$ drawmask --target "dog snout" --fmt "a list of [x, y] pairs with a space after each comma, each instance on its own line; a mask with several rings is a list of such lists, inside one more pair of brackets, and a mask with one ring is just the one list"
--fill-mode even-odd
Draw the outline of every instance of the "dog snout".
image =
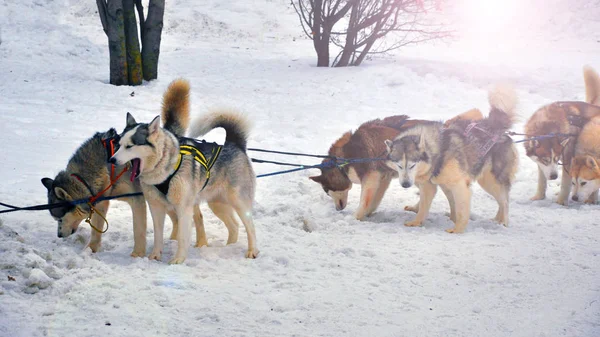
[[550, 175], [550, 180], [556, 180], [558, 178], [558, 174], [556, 172], [552, 172]]
[[109, 163], [114, 164], [116, 164], [116, 160], [114, 156], [109, 159]]
[[57, 232], [57, 236], [60, 238], [64, 237], [63, 236], [62, 232], [60, 230]]
[[344, 209], [346, 205], [345, 204], [343, 200], [339, 200], [336, 204], [336, 210], [340, 211]]
[[575, 194], [572, 196], [572, 200], [574, 201], [578, 201], [579, 199], [577, 194]]
[[402, 187], [404, 188], [408, 188], [412, 186], [412, 184], [411, 183], [407, 181], [403, 181], [401, 184]]

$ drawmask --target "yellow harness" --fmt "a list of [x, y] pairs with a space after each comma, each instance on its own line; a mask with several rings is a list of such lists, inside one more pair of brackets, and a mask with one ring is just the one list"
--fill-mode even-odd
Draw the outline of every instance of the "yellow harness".
[[[205, 169], [206, 175], [206, 179], [202, 189], [203, 190], [207, 185], [211, 175], [211, 169], [217, 160], [222, 148], [222, 146], [215, 143], [208, 143], [204, 141], [199, 141], [189, 138], [180, 138], [180, 143], [191, 142], [195, 145], [184, 144], [180, 145], [179, 156], [177, 163], [174, 167], [175, 171], [162, 183], [156, 185], [154, 186], [165, 195], [167, 195], [171, 178], [176, 174], [180, 167], [184, 156], [188, 155], [193, 156], [194, 160], [200, 164]], [[208, 155], [209, 150], [210, 152], [210, 159], [207, 159], [205, 153]]]

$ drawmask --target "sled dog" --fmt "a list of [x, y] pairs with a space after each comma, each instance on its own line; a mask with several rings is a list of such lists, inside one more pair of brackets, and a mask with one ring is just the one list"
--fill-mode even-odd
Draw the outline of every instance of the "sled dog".
[[[190, 138], [180, 137], [169, 131], [169, 120], [176, 120], [179, 110], [170, 110], [164, 128], [160, 126], [160, 120], [158, 116], [149, 123], [138, 123], [131, 114], [127, 113], [126, 126], [119, 141], [120, 147], [110, 161], [119, 165], [132, 161], [133, 173], [140, 181], [142, 190], [149, 205], [154, 224], [154, 247], [149, 258], [160, 260], [163, 248], [163, 229], [165, 212], [172, 210], [176, 213], [179, 220], [179, 227], [177, 235], [178, 246], [176, 254], [170, 262], [176, 264], [183, 263], [187, 256], [190, 240], [191, 215], [194, 207], [201, 201], [205, 200], [218, 217], [223, 220], [229, 232], [228, 243], [237, 242], [238, 225], [234, 217], [234, 211], [238, 214], [246, 229], [248, 240], [248, 249], [245, 255], [249, 258], [255, 258], [258, 253], [255, 231], [252, 218], [252, 211], [255, 188], [255, 175], [246, 152], [246, 146], [250, 123], [240, 114], [232, 111], [214, 111], [198, 119], [192, 124], [189, 133]], [[213, 143], [200, 142], [194, 139], [218, 127], [223, 127], [227, 133], [223, 147]], [[165, 95], [176, 95], [169, 86]]]
[[558, 166], [562, 161], [561, 187], [557, 203], [567, 206], [571, 185], [570, 166], [576, 145], [577, 136], [586, 120], [595, 114], [600, 113], [600, 78], [595, 70], [587, 65], [583, 70], [586, 93], [586, 102], [568, 101], [551, 103], [538, 109], [525, 124], [524, 131], [526, 138], [554, 134], [560, 134], [554, 137], [535, 139], [524, 142], [527, 156], [533, 160], [538, 166], [538, 179], [537, 192], [530, 200], [540, 200], [546, 198], [547, 180], [554, 180], [558, 178]]
[[[65, 170], [60, 171], [54, 179], [48, 178], [43, 178], [42, 183], [47, 189], [48, 204], [89, 198], [106, 189], [104, 196], [113, 196], [141, 192], [140, 182], [133, 180], [126, 174], [116, 181], [109, 187], [119, 173], [126, 169], [126, 164], [120, 165], [112, 165], [107, 162], [118, 148], [118, 135], [115, 129], [111, 129], [105, 132], [97, 133], [78, 148], [70, 159]], [[51, 209], [50, 213], [58, 223], [57, 237], [67, 237], [76, 231], [80, 223], [89, 216], [91, 210], [87, 203]], [[146, 204], [143, 196], [118, 199], [127, 202], [132, 209], [134, 238], [134, 249], [130, 256], [139, 257], [144, 257], [146, 249]], [[189, 112], [185, 102], [177, 101], [178, 96], [165, 98], [163, 109], [163, 120], [176, 135], [183, 135], [189, 121]], [[101, 232], [92, 229], [90, 241], [88, 245], [93, 252], [97, 252], [101, 246]], [[194, 210], [194, 217], [198, 232], [203, 232], [203, 218], [198, 206]], [[90, 222], [95, 228], [102, 230], [104, 226], [104, 219], [94, 212]], [[168, 123], [166, 111], [175, 108], [182, 110], [181, 114], [174, 116], [180, 119]], [[96, 203], [95, 208], [105, 216], [111, 202], [107, 200]], [[173, 224], [171, 239], [175, 239], [178, 225], [176, 216], [174, 212], [168, 212]], [[190, 90], [182, 81], [177, 89], [183, 93]]]
[[600, 111], [599, 116], [592, 119], [586, 123], [578, 137], [574, 156], [572, 159], [570, 167], [570, 175], [573, 180], [572, 183], [574, 187], [572, 198], [575, 201], [586, 201], [586, 203], [597, 203], [598, 199], [598, 190], [600, 186]]
[[[321, 174], [309, 178], [320, 184], [323, 189], [332, 199], [337, 210], [343, 210], [347, 205], [348, 193], [353, 184], [361, 184], [360, 204], [355, 214], [356, 219], [363, 220], [377, 209], [392, 179], [397, 176], [396, 169], [391, 169], [382, 161], [367, 161], [363, 162], [352, 163], [338, 167], [333, 165], [320, 168]], [[354, 132], [350, 131], [346, 132], [330, 147], [328, 155], [340, 158], [374, 158], [381, 157], [386, 154], [385, 140], [394, 138], [402, 130], [415, 125], [422, 121], [408, 119], [407, 115], [398, 115], [369, 121], [362, 124]], [[321, 162], [325, 165], [331, 164], [332, 159], [328, 158]]]
[[407, 226], [420, 226], [427, 216], [439, 184], [448, 199], [451, 211], [449, 216], [456, 226], [446, 231], [453, 233], [462, 233], [466, 228], [470, 214], [471, 191], [470, 186], [473, 181], [478, 181], [485, 191], [492, 195], [498, 203], [499, 207], [495, 220], [504, 225], [508, 225], [509, 215], [509, 193], [518, 165], [518, 155], [512, 140], [505, 133], [512, 125], [515, 119], [515, 109], [517, 101], [516, 93], [510, 87], [498, 87], [489, 93], [490, 112], [487, 118], [480, 118], [481, 112], [474, 109], [452, 119], [445, 128], [441, 122], [421, 124], [400, 132], [395, 139], [386, 141], [388, 157], [386, 164], [391, 168], [397, 170], [401, 186], [407, 189], [414, 184], [420, 189], [420, 198], [418, 207], [414, 207], [417, 214], [415, 219], [406, 223]]

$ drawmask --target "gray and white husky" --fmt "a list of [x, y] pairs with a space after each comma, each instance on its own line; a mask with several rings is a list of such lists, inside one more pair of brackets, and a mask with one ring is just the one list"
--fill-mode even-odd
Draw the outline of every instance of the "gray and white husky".
[[[111, 185], [111, 181], [116, 180], [116, 175], [126, 168], [125, 163], [112, 167], [108, 160], [118, 148], [118, 134], [114, 128], [105, 132], [97, 133], [81, 145], [70, 159], [65, 170], [60, 171], [54, 179], [44, 177], [41, 181], [47, 190], [48, 204], [83, 199], [87, 199], [106, 189], [104, 196], [114, 196], [124, 194], [137, 193], [142, 191], [139, 181], [131, 179], [127, 173]], [[163, 120], [170, 130], [177, 135], [183, 135], [189, 123], [189, 108], [186, 95], [189, 90], [186, 83], [179, 83], [177, 90], [178, 94], [165, 97], [163, 101]], [[89, 216], [91, 209], [86, 203], [51, 209], [50, 213], [58, 224], [57, 237], [67, 237], [74, 233], [82, 221]], [[136, 257], [143, 257], [146, 253], [146, 205], [144, 197], [140, 196], [117, 199], [127, 202], [132, 210], [134, 238], [134, 247], [131, 256]], [[204, 231], [203, 220], [199, 207], [195, 207], [194, 212], [198, 246], [206, 242]], [[101, 246], [101, 232], [92, 229], [88, 246], [93, 252], [97, 252]], [[170, 239], [176, 239], [178, 226], [176, 213], [171, 210], [168, 214], [174, 224]], [[91, 221], [92, 225], [99, 230], [104, 229], [104, 220], [94, 212]], [[109, 208], [110, 201], [106, 200], [96, 203], [95, 208], [105, 216]], [[169, 111], [180, 111], [174, 115]], [[113, 147], [110, 147], [111, 139]]]
[[407, 226], [420, 226], [427, 215], [439, 184], [448, 198], [451, 210], [450, 217], [456, 226], [446, 231], [459, 234], [465, 230], [470, 214], [471, 191], [470, 186], [473, 181], [477, 181], [483, 189], [497, 200], [499, 207], [495, 220], [504, 225], [508, 225], [509, 209], [509, 193], [518, 165], [518, 155], [514, 143], [505, 133], [514, 123], [517, 98], [513, 89], [509, 87], [499, 87], [489, 93], [491, 109], [488, 117], [484, 118], [479, 110], [474, 109], [458, 116], [445, 124], [434, 122], [418, 125], [402, 132], [393, 140], [385, 141], [388, 148], [388, 167], [397, 169], [402, 187], [409, 188], [414, 184], [418, 186], [420, 191], [420, 200], [418, 206], [406, 208], [417, 212], [416, 218], [406, 223]]
[[[238, 234], [238, 225], [234, 217], [234, 211], [238, 214], [247, 231], [248, 243], [246, 257], [255, 258], [258, 252], [252, 214], [255, 186], [255, 175], [246, 152], [246, 146], [249, 129], [249, 122], [239, 114], [231, 111], [215, 111], [195, 120], [189, 133], [192, 138], [200, 137], [216, 127], [223, 127], [227, 133], [224, 145], [219, 148], [206, 143], [200, 143], [191, 138], [181, 138], [161, 126], [158, 116], [149, 123], [137, 123], [131, 114], [127, 114], [127, 125], [120, 138], [120, 147], [110, 161], [119, 165], [132, 161], [135, 176], [139, 178], [144, 195], [149, 205], [154, 224], [154, 247], [149, 259], [160, 259], [163, 248], [163, 231], [165, 211], [174, 210], [179, 220], [178, 241], [177, 251], [170, 263], [178, 264], [183, 263], [188, 254], [193, 208], [201, 201], [207, 201], [211, 209], [225, 224], [229, 231], [228, 243], [236, 243]], [[169, 95], [170, 86], [165, 96]], [[199, 148], [199, 153], [192, 148]]]

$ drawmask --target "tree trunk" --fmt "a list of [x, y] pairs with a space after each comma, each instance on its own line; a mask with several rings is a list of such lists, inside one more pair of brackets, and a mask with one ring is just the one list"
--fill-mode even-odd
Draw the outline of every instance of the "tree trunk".
[[369, 52], [376, 40], [376, 38], [371, 38], [367, 43], [359, 56], [356, 60], [352, 62], [351, 66], [359, 66], [368, 54]]
[[144, 26], [142, 42], [142, 62], [144, 79], [148, 81], [151, 80], [156, 79], [158, 74], [158, 64], [160, 51], [161, 33], [162, 33], [165, 2], [164, 0], [149, 0], [148, 13]]
[[317, 67], [329, 67], [329, 61], [330, 57], [329, 52], [329, 40], [330, 36], [329, 33], [322, 33], [320, 41], [315, 40], [314, 43], [316, 52], [318, 58]]
[[329, 67], [329, 44], [330, 32], [324, 24], [323, 19], [323, 0], [315, 0], [313, 6], [314, 15], [313, 32], [313, 44], [318, 57], [317, 63], [317, 67]]
[[126, 52], [123, 11], [122, 0], [109, 0], [106, 2], [103, 0], [97, 0], [99, 11], [105, 32], [108, 38], [110, 61], [110, 83], [114, 85], [128, 85], [128, 76]]
[[341, 55], [338, 61], [334, 66], [337, 67], [345, 67], [349, 65], [351, 58], [355, 52], [355, 48], [356, 38], [358, 33], [357, 26], [360, 19], [358, 16], [358, 5], [356, 2], [352, 7], [350, 14], [346, 36], [345, 44]]
[[137, 22], [134, 7], [134, 0], [122, 0], [123, 4], [124, 26], [125, 33], [128, 76], [128, 81], [129, 85], [139, 85], [143, 83], [142, 68], [142, 60], [140, 52], [140, 47], [138, 37]]

